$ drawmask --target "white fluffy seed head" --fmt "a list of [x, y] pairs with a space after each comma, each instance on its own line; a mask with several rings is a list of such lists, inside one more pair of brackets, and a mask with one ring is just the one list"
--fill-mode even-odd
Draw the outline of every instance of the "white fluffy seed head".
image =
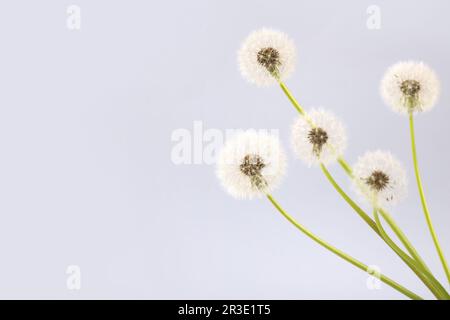
[[395, 111], [402, 114], [414, 113], [427, 111], [433, 108], [439, 96], [440, 86], [439, 79], [432, 69], [422, 62], [407, 61], [409, 62], [400, 62], [390, 67], [386, 72], [381, 82], [381, 94], [386, 104], [390, 106]]
[[367, 152], [359, 158], [353, 169], [354, 178], [353, 183], [356, 192], [361, 196], [368, 200], [373, 205], [380, 207], [397, 204], [405, 198], [407, 194], [407, 182], [406, 171], [402, 165], [391, 153], [377, 150], [379, 151]]
[[295, 68], [296, 52], [295, 46], [293, 42], [286, 34], [270, 29], [264, 28], [253, 32], [246, 38], [238, 52], [238, 60], [241, 73], [246, 80], [259, 86], [269, 86], [275, 84], [280, 80], [285, 80], [291, 75]]
[[250, 199], [262, 196], [273, 191], [279, 184], [286, 170], [286, 156], [277, 137], [263, 132], [258, 132], [254, 130], [249, 130], [237, 134], [228, 140], [218, 157], [217, 168], [217, 175], [227, 192], [236, 198], [241, 199]]
[[293, 124], [291, 132], [291, 142], [296, 156], [310, 166], [315, 165], [319, 165], [320, 163], [329, 164], [333, 162], [344, 153], [347, 145], [347, 136], [345, 128], [341, 121], [330, 112], [319, 108], [311, 110], [306, 118], [301, 116]]

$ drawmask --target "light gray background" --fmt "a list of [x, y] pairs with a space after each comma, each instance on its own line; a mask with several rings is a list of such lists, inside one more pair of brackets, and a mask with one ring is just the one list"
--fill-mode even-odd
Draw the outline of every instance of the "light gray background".
[[[193, 120], [202, 120], [205, 128], [279, 128], [284, 144], [289, 147], [289, 127], [297, 114], [278, 88], [259, 89], [244, 82], [236, 67], [236, 51], [249, 32], [264, 25], [283, 30], [295, 40], [298, 48], [298, 68], [288, 83], [303, 105], [329, 107], [345, 121], [351, 139], [346, 157], [352, 163], [364, 150], [380, 148], [392, 150], [408, 167], [410, 198], [392, 212], [441, 280], [445, 280], [425, 224], [414, 185], [406, 118], [393, 114], [382, 102], [377, 89], [385, 68], [401, 59], [423, 59], [439, 72], [442, 83], [442, 96], [435, 110], [417, 119], [418, 149], [432, 216], [445, 253], [450, 257], [449, 141], [450, 93], [449, 1], [121, 1], [3, 1], [0, 10], [0, 37], [2, 41], [0, 58], [0, 298], [158, 298], [329, 299], [361, 299], [404, 298], [385, 284], [381, 290], [367, 290], [367, 275], [319, 247], [288, 224], [266, 201], [238, 201], [225, 194], [216, 179], [213, 165], [174, 165], [171, 161], [171, 134], [177, 127], [192, 130]], [[288, 211], [318, 234], [368, 264], [374, 264], [412, 290], [431, 297], [409, 269], [402, 264], [334, 192], [319, 170], [307, 168], [289, 152], [289, 172], [281, 188], [275, 194]], [[82, 8], [82, 28], [79, 32], [66, 29], [66, 7], [74, 3]], [[81, 266], [82, 288], [78, 292], [66, 289], [66, 267], [73, 264]], [[382, 9], [381, 31], [366, 29], [367, 7], [374, 3]], [[332, 170], [346, 187], [346, 178], [335, 165]]]

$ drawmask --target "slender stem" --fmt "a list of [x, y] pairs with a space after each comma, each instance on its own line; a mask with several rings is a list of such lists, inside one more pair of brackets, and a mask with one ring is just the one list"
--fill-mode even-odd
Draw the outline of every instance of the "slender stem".
[[420, 256], [417, 251], [406, 236], [398, 226], [390, 214], [383, 209], [378, 207], [378, 211], [386, 222], [387, 222], [396, 235], [400, 240], [412, 257], [421, 268], [424, 273], [428, 274], [430, 279], [435, 285], [444, 295], [448, 299], [450, 296], [446, 290], [432, 274], [430, 270], [424, 261]]
[[[314, 241], [330, 251], [363, 271], [367, 272], [368, 266], [340, 250], [329, 244], [325, 241], [318, 237], [298, 222], [284, 210], [281, 206], [271, 195], [266, 195], [269, 200], [280, 213], [299, 230]], [[408, 297], [415, 300], [424, 300], [422, 298], [394, 281], [386, 276], [380, 274], [380, 280], [387, 284], [398, 291], [402, 293]]]
[[[356, 212], [360, 215], [377, 234], [380, 235], [377, 227], [375, 222], [358, 206], [348, 197], [334, 180], [328, 172], [327, 177], [336, 189]], [[297, 101], [283, 82], [279, 81], [280, 86], [292, 104], [301, 116], [305, 117], [307, 121], [311, 121], [308, 116], [304, 110]], [[352, 167], [347, 163], [343, 157], [339, 157], [337, 161], [350, 178], [354, 179]], [[425, 272], [427, 268], [428, 269], [421, 258], [418, 262], [425, 265]], [[414, 248], [410, 244], [409, 248], [414, 250], [415, 253], [417, 253]], [[407, 240], [406, 236], [402, 233], [404, 240]], [[398, 227], [397, 230], [401, 230]], [[393, 222], [393, 219], [390, 220]], [[420, 256], [416, 255], [420, 258]]]
[[404, 262], [408, 264], [415, 273], [430, 290], [434, 294], [436, 298], [440, 299], [444, 299], [448, 300], [449, 296], [445, 290], [435, 278], [432, 274], [427, 271], [424, 272], [420, 265], [419, 267], [416, 262], [409, 256], [399, 247], [395, 243], [388, 235], [384, 229], [380, 220], [378, 211], [374, 206], [374, 214], [375, 220], [381, 235], [385, 241]]
[[378, 210], [389, 225], [399, 239], [411, 255], [426, 271], [430, 272], [429, 268], [428, 267], [417, 251], [409, 240], [397, 224], [393, 218], [388, 212], [381, 208], [378, 208]]
[[347, 174], [352, 178], [353, 178], [353, 171], [351, 167], [342, 156], [338, 158], [338, 162]]
[[[402, 231], [395, 222], [395, 221], [384, 209], [380, 209], [384, 214], [386, 220], [397, 236], [401, 241], [412, 256], [420, 265], [422, 269], [435, 279], [430, 270], [424, 261], [420, 256], [417, 251]], [[350, 178], [354, 179], [353, 172], [351, 166], [347, 163], [343, 157], [338, 158], [339, 163], [344, 170], [350, 177]], [[437, 283], [443, 288], [441, 284], [436, 280]]]
[[280, 86], [283, 91], [286, 95], [292, 104], [301, 115], [303, 116], [305, 115], [305, 111], [293, 96], [285, 84], [281, 81], [279, 81]]
[[336, 190], [343, 198], [358, 214], [378, 235], [379, 233], [376, 223], [347, 195], [334, 179], [329, 172], [324, 164], [320, 164], [321, 168], [324, 174]]
[[[424, 268], [421, 263], [416, 267], [416, 262], [412, 259], [401, 249], [397, 246], [393, 248], [391, 243], [385, 240], [387, 239], [381, 234], [381, 231], [376, 222], [363, 211], [343, 190], [335, 180], [324, 164], [321, 164], [321, 168], [328, 180], [342, 197], [375, 232], [379, 235], [410, 268], [434, 294], [439, 290], [440, 297], [447, 297], [448, 295], [445, 290], [429, 271], [424, 262]], [[406, 242], [414, 249], [403, 233], [402, 235]], [[391, 224], [396, 226], [395, 222], [389, 215]], [[409, 258], [405, 260], [405, 256]], [[434, 283], [432, 286], [430, 281]], [[415, 250], [414, 251], [418, 256]]]
[[414, 121], [414, 117], [411, 111], [409, 115], [409, 119], [411, 142], [412, 152], [414, 167], [415, 174], [418, 188], [423, 209], [424, 214], [428, 225], [429, 230], [431, 235], [438, 254], [446, 275], [448, 281], [450, 284], [450, 270], [439, 242], [434, 228], [428, 208], [424, 192], [420, 174], [419, 169], [417, 155], [415, 139]]

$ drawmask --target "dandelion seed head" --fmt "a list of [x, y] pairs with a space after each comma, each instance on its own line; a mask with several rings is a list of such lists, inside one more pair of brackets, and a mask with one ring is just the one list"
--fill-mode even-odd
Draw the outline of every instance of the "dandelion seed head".
[[407, 192], [407, 184], [406, 171], [402, 165], [390, 152], [379, 151], [368, 152], [359, 158], [353, 169], [353, 185], [356, 192], [373, 204], [383, 207], [396, 204], [403, 200], [406, 196]]
[[307, 115], [308, 118], [300, 117], [293, 124], [291, 134], [291, 140], [293, 149], [297, 157], [302, 160], [308, 165], [319, 165], [320, 163], [329, 164], [333, 162], [344, 153], [347, 145], [347, 137], [345, 128], [339, 119], [334, 116], [331, 112], [318, 108], [319, 109], [312, 109]]
[[264, 48], [263, 48], [257, 52], [257, 61], [271, 73], [273, 74], [277, 74], [278, 72], [278, 67], [281, 65], [280, 56], [279, 52], [276, 49], [270, 47]]
[[238, 59], [240, 71], [246, 80], [259, 86], [269, 86], [275, 84], [280, 80], [285, 80], [291, 75], [295, 67], [296, 51], [293, 41], [285, 34], [271, 29], [264, 28], [253, 32], [246, 38], [238, 52]]
[[324, 145], [326, 144], [328, 140], [328, 136], [327, 132], [323, 129], [319, 127], [314, 127], [309, 131], [308, 135], [308, 139], [310, 143], [313, 147], [313, 152], [316, 156], [320, 157], [320, 154]]
[[377, 192], [379, 192], [383, 190], [388, 186], [389, 182], [389, 176], [382, 171], [378, 170], [374, 170], [371, 174], [370, 176], [365, 179], [365, 183], [373, 190]]
[[266, 186], [266, 181], [262, 176], [261, 171], [266, 165], [263, 160], [259, 155], [251, 154], [247, 154], [243, 159], [240, 165], [240, 169], [242, 173], [249, 177], [253, 186], [259, 190], [263, 190]]
[[286, 170], [286, 156], [277, 137], [263, 132], [258, 132], [254, 130], [247, 130], [236, 135], [228, 140], [218, 156], [217, 169], [216, 173], [226, 191], [233, 196], [239, 199], [250, 199], [262, 196], [273, 191], [279, 184]]
[[395, 111], [402, 114], [414, 113], [427, 111], [433, 108], [439, 96], [440, 84], [436, 74], [432, 69], [422, 62], [417, 62], [409, 61], [407, 62], [400, 62], [390, 67], [386, 72], [381, 82], [381, 94], [386, 104], [390, 106]]

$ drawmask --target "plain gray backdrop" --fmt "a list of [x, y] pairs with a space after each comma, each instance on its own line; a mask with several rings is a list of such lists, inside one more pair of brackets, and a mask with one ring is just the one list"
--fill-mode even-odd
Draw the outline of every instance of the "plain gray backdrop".
[[[298, 48], [297, 70], [287, 83], [304, 107], [321, 106], [331, 109], [345, 122], [350, 136], [346, 158], [353, 163], [361, 153], [371, 149], [391, 150], [408, 168], [409, 199], [391, 211], [441, 281], [445, 279], [422, 214], [412, 171], [407, 119], [388, 110], [379, 96], [379, 82], [387, 66], [404, 59], [421, 59], [438, 71], [442, 84], [442, 95], [434, 111], [417, 118], [417, 139], [420, 161], [431, 214], [445, 253], [450, 258], [450, 183], [449, 120], [450, 114], [449, 1], [207, 1], [108, 1], [104, 0], [44, 1], [3, 1], [0, 8], [0, 151], [0, 298], [34, 298], [91, 299], [95, 298], [182, 299], [403, 299], [402, 295], [382, 283], [380, 290], [369, 290], [366, 284], [368, 275], [328, 252], [296, 230], [276, 212], [266, 200], [238, 201], [226, 194], [219, 185], [212, 165], [176, 165], [171, 161], [172, 132], [181, 127], [192, 131], [194, 121], [202, 121], [205, 129], [255, 128], [278, 129], [289, 156], [288, 174], [274, 195], [296, 218], [325, 239], [368, 264], [374, 265], [412, 290], [431, 298], [425, 287], [338, 196], [318, 169], [311, 169], [295, 159], [289, 147], [289, 128], [297, 115], [278, 87], [262, 89], [246, 83], [239, 73], [235, 54], [244, 38], [255, 28], [272, 27], [290, 34]], [[66, 28], [67, 8], [71, 4], [81, 7], [81, 31]], [[69, 290], [66, 285], [68, 265], [81, 267], [81, 290]], [[366, 26], [369, 5], [377, 5], [381, 11], [381, 30], [371, 30]], [[336, 165], [331, 170], [347, 189], [348, 181]]]

